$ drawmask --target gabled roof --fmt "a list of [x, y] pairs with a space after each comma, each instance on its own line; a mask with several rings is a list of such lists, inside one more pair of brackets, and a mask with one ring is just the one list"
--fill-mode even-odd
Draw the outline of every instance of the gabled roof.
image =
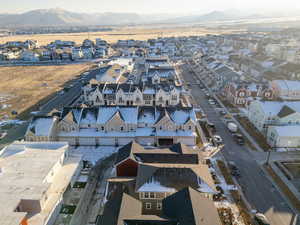
[[160, 225], [177, 225], [176, 221], [162, 216], [162, 217], [156, 215], [143, 212], [143, 207], [141, 201], [124, 192], [123, 191], [123, 185], [117, 185], [116, 191], [114, 190], [108, 201], [105, 205], [104, 212], [102, 217], [100, 217], [100, 225], [123, 225], [127, 224], [138, 225], [142, 225], [155, 222], [155, 224]]
[[33, 118], [29, 126], [28, 127], [27, 132], [31, 132], [36, 136], [50, 136], [54, 125], [56, 120], [56, 117], [46, 116], [37, 116]]
[[220, 225], [222, 224], [219, 217], [218, 212], [212, 200], [202, 196], [199, 192], [189, 187], [184, 189], [170, 196], [163, 200], [163, 211], [165, 215], [173, 219], [177, 219], [180, 225]]
[[[164, 164], [145, 164], [141, 163], [138, 168], [138, 172], [136, 180], [136, 191], [163, 192], [173, 192], [178, 191], [184, 188], [189, 186], [199, 190], [199, 191], [211, 193], [216, 191], [215, 185], [211, 177], [207, 166], [205, 165], [197, 166], [199, 165], [188, 165]], [[208, 186], [210, 189], [200, 189]]]
[[115, 163], [116, 166], [126, 159], [131, 159], [137, 162], [148, 164], [148, 165], [153, 164], [164, 164], [168, 165], [175, 164], [198, 165], [200, 163], [198, 159], [202, 159], [198, 152], [197, 152], [183, 144], [179, 143], [174, 145], [169, 148], [146, 149], [142, 146], [134, 141], [133, 141], [119, 149], [116, 162]]
[[82, 108], [73, 108], [65, 107], [62, 112], [61, 116], [61, 120], [62, 119], [66, 121], [77, 123], [81, 122], [80, 121], [81, 116]]
[[165, 118], [171, 120], [169, 121], [174, 122], [170, 117], [170, 116], [167, 110], [165, 109], [161, 111], [160, 110], [160, 114], [158, 118], [157, 119], [156, 123], [154, 124], [157, 124], [162, 120]]
[[121, 111], [116, 111], [107, 122], [108, 122], [114, 119], [114, 118], [118, 118], [123, 121], [124, 121], [124, 119], [120, 112]]
[[133, 154], [134, 151], [138, 151], [138, 149], [143, 148], [141, 145], [134, 141], [132, 141], [118, 150], [118, 154], [117, 157], [115, 164], [116, 165], [117, 165], [121, 162], [127, 159], [127, 158], [131, 158], [131, 159], [135, 160]]
[[286, 106], [283, 106], [279, 113], [276, 115], [281, 118], [282, 118], [292, 114], [296, 112], [296, 111], [292, 109], [288, 106], [284, 105]]
[[151, 177], [158, 168], [156, 167], [151, 166], [147, 165], [140, 164], [138, 170], [138, 172], [136, 182], [136, 190], [137, 190], [145, 183], [146, 183], [149, 178], [151, 178]]

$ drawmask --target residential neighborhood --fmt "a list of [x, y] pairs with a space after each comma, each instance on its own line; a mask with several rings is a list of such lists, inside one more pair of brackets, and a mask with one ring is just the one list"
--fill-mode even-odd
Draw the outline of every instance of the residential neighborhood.
[[[80, 72], [72, 84], [62, 86], [62, 90], [30, 112], [30, 119], [23, 121], [25, 134], [6, 143], [0, 151], [0, 225], [189, 225], [299, 225], [300, 199], [299, 171], [300, 163], [300, 45], [299, 31], [285, 32], [248, 32], [213, 35], [161, 37], [142, 40], [127, 39], [109, 43], [100, 37], [95, 40], [86, 39], [81, 43], [65, 40], [56, 40], [42, 47], [34, 40], [8, 42], [0, 46], [0, 64], [7, 63], [12, 66], [18, 63], [27, 62], [37, 66], [42, 62], [79, 62], [88, 61], [92, 65], [88, 71]], [[0, 126], [8, 126], [1, 117]]]

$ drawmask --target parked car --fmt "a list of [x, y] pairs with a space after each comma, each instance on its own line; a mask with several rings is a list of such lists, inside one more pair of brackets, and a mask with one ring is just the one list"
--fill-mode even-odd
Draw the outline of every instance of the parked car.
[[222, 110], [220, 111], [220, 115], [225, 116], [226, 115], [226, 111]]
[[227, 125], [228, 130], [233, 133], [236, 133], [238, 131], [238, 127], [235, 123], [231, 122], [228, 122]]
[[213, 138], [214, 141], [218, 144], [222, 144], [223, 142], [222, 138], [218, 135], [214, 135]]
[[233, 135], [235, 141], [240, 145], [244, 145], [245, 143], [245, 141], [243, 135], [239, 133], [237, 133]]
[[214, 124], [213, 123], [209, 123], [208, 121], [207, 126], [207, 127], [213, 131], [214, 132], [216, 132], [216, 128]]
[[230, 161], [229, 160], [228, 165], [231, 171], [232, 170], [238, 170], [238, 169], [235, 163], [233, 162], [235, 161]]

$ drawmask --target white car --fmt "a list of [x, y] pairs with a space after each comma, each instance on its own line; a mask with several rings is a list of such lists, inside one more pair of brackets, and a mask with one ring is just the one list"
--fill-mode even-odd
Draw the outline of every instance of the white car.
[[215, 101], [211, 100], [213, 101], [209, 101], [207, 102], [211, 105], [215, 105], [216, 104]]
[[218, 144], [222, 144], [223, 142], [222, 138], [218, 135], [214, 135], [213, 137], [214, 141]]

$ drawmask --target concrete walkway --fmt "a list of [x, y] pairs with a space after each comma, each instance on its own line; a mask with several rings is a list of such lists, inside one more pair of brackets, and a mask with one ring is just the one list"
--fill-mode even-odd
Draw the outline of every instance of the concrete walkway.
[[104, 205], [104, 198], [106, 189], [107, 181], [107, 180], [110, 176], [111, 178], [112, 166], [105, 171], [103, 176], [101, 180], [98, 182], [95, 193], [91, 202], [90, 203], [90, 209], [88, 213], [88, 219], [86, 225], [89, 225], [96, 224], [97, 216], [100, 215]]

